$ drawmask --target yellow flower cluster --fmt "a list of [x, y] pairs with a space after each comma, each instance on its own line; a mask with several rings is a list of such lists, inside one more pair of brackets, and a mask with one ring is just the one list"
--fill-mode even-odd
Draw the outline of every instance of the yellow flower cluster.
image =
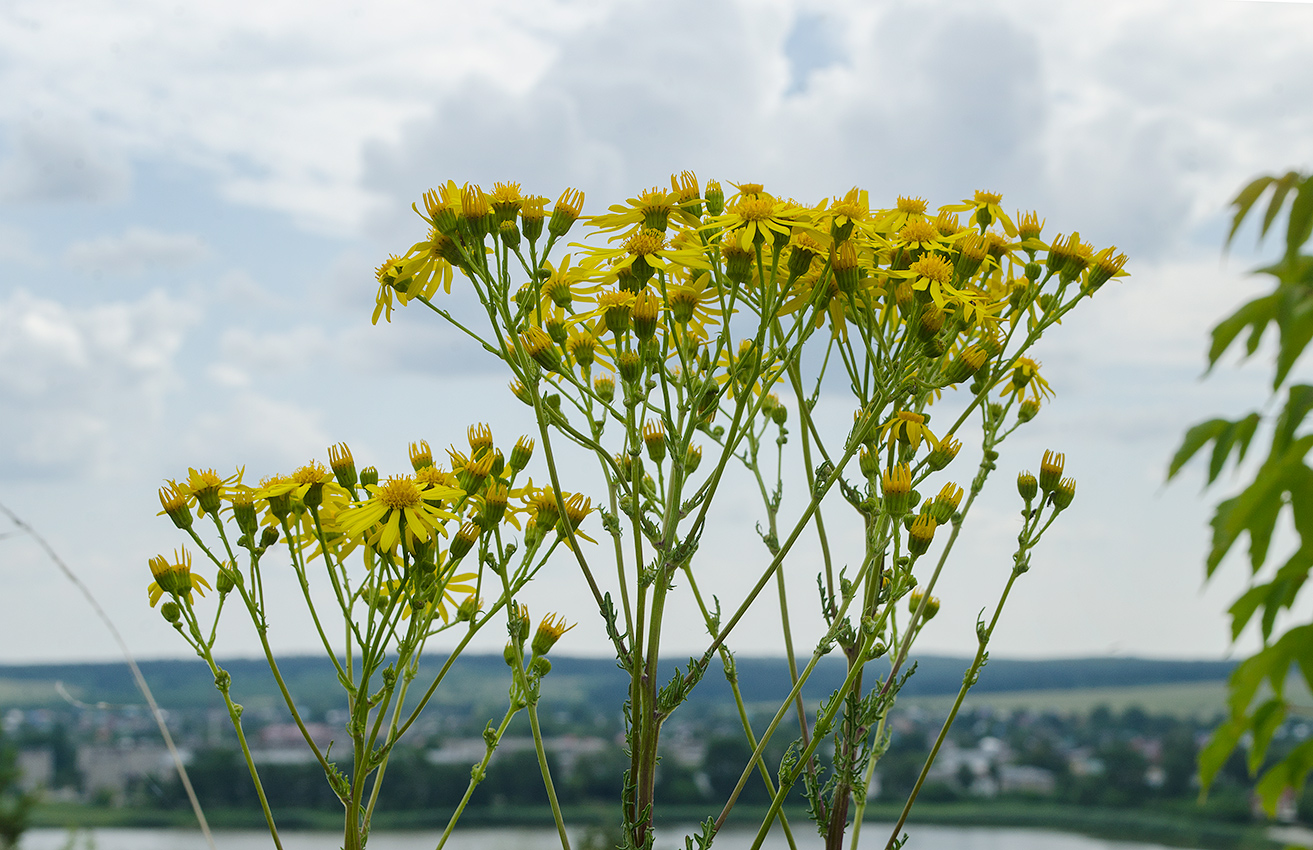
[[[474, 572], [455, 574], [457, 565], [504, 524], [521, 528], [520, 516], [530, 517], [528, 537], [536, 544], [551, 530], [566, 535], [554, 491], [516, 482], [532, 457], [534, 442], [525, 436], [515, 443], [509, 461], [494, 444], [490, 428], [481, 424], [468, 429], [469, 450], [449, 448], [449, 470], [435, 464], [429, 444], [423, 440], [410, 446], [411, 471], [381, 479], [373, 467], [358, 470], [350, 448], [344, 443], [329, 448], [329, 467], [313, 460], [288, 475], [274, 474], [253, 487], [242, 484], [243, 470], [225, 479], [213, 470], [191, 470], [185, 482], [167, 481], [158, 493], [164, 514], [195, 537], [192, 505], [202, 517], [209, 515], [225, 536], [223, 515], [229, 515], [237, 530], [236, 545], [260, 555], [282, 537], [302, 560], [325, 557], [335, 568], [354, 551], [363, 548], [365, 564], [393, 576], [376, 582], [365, 601], [378, 605], [401, 586], [411, 587], [406, 605], [415, 607], [414, 589], [420, 585], [403, 577], [408, 570], [440, 577], [436, 597], [425, 600], [446, 620], [453, 592], [475, 593]], [[180, 556], [151, 558], [153, 582], [149, 589], [152, 607], [165, 593], [190, 603], [191, 591], [211, 587], [204, 578], [191, 572], [191, 556], [185, 549]], [[565, 493], [566, 518], [574, 529], [592, 508], [581, 496]], [[221, 577], [220, 593], [231, 591]]]
[[[1068, 289], [1090, 295], [1111, 278], [1123, 276], [1126, 258], [1111, 247], [1097, 253], [1075, 233], [1044, 242], [1043, 223], [1034, 212], [1008, 216], [997, 194], [983, 191], [931, 214], [924, 199], [899, 197], [889, 209], [872, 209], [867, 192], [858, 188], [810, 205], [772, 195], [759, 183], [730, 184], [738, 191], [727, 198], [716, 180], [702, 188], [695, 174], [684, 172], [671, 178], [669, 189], [654, 186], [584, 222], [607, 240], [603, 246], [574, 243], [574, 251], [553, 264], [546, 255], [582, 214], [583, 193], [568, 189], [556, 204], [544, 236], [545, 197], [522, 195], [518, 183], [497, 183], [492, 190], [450, 182], [425, 195], [422, 215], [430, 227], [429, 237], [381, 265], [375, 319], [390, 314], [394, 303], [449, 290], [455, 269], [475, 281], [488, 279], [489, 255], [502, 250], [519, 258], [525, 270], [538, 268], [515, 294], [509, 325], [524, 326], [519, 342], [549, 376], [570, 372], [587, 382], [625, 377], [625, 351], [642, 351], [643, 365], [683, 350], [683, 368], [738, 310], [783, 318], [798, 312], [817, 329], [828, 324], [831, 338], [847, 340], [854, 331], [887, 347], [916, 343], [928, 352], [918, 376], [943, 387], [972, 377], [997, 350], [997, 339], [1023, 319], [1033, 330]], [[1050, 394], [1031, 360], [995, 380], [1020, 398]], [[717, 381], [724, 385], [733, 362], [722, 346]]]

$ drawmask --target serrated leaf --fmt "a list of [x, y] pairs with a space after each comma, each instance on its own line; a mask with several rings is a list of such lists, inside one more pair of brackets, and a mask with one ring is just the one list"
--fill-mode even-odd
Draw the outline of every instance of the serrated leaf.
[[1247, 353], [1252, 354], [1256, 348], [1263, 331], [1269, 322], [1275, 318], [1278, 300], [1278, 294], [1274, 292], [1246, 303], [1216, 325], [1211, 332], [1212, 339], [1208, 354], [1209, 370], [1213, 367], [1217, 361], [1231, 345], [1238, 334], [1247, 327], [1252, 327]]
[[1229, 682], [1228, 705], [1232, 718], [1243, 718], [1258, 688], [1269, 675], [1272, 665], [1277, 658], [1271, 647], [1259, 651], [1250, 658], [1240, 663], [1232, 673]]
[[1288, 449], [1294, 439], [1295, 432], [1313, 407], [1313, 386], [1299, 384], [1289, 387], [1287, 403], [1278, 418], [1273, 437], [1271, 457], [1274, 457]]
[[1243, 461], [1257, 426], [1261, 418], [1257, 412], [1252, 412], [1237, 423], [1237, 442], [1238, 446], [1237, 465]]
[[1180, 447], [1172, 458], [1166, 478], [1170, 481], [1187, 461], [1204, 445], [1209, 441], [1214, 439], [1232, 424], [1226, 420], [1218, 418], [1195, 425], [1188, 430]]
[[1207, 480], [1209, 485], [1214, 482], [1224, 466], [1237, 437], [1238, 423], [1229, 421], [1226, 426], [1215, 436], [1213, 452], [1210, 461]]
[[1289, 191], [1301, 177], [1297, 172], [1291, 171], [1273, 182], [1273, 193], [1263, 220], [1259, 236], [1260, 241], [1265, 237], [1271, 225], [1279, 213]]
[[1237, 639], [1259, 606], [1264, 603], [1271, 589], [1271, 583], [1264, 583], [1250, 588], [1237, 599], [1228, 610], [1232, 618], [1231, 629], [1233, 641]]
[[1253, 205], [1263, 192], [1276, 178], [1269, 175], [1265, 175], [1256, 179], [1242, 189], [1232, 201], [1232, 205], [1236, 207], [1236, 211], [1230, 231], [1227, 237], [1225, 245], [1229, 246], [1236, 232]]
[[1305, 178], [1300, 182], [1298, 191], [1291, 205], [1289, 216], [1287, 234], [1287, 258], [1294, 258], [1313, 232], [1313, 178]]
[[1301, 789], [1309, 772], [1313, 767], [1313, 741], [1305, 741], [1296, 747], [1282, 759], [1274, 764], [1259, 780], [1255, 788], [1265, 810], [1270, 816], [1274, 816], [1277, 804], [1286, 788]]
[[1206, 575], [1210, 577], [1216, 569], [1222, 559], [1230, 549], [1239, 533], [1230, 531], [1230, 515], [1234, 510], [1239, 497], [1234, 497], [1218, 503], [1210, 522], [1213, 532], [1212, 544], [1206, 562]]

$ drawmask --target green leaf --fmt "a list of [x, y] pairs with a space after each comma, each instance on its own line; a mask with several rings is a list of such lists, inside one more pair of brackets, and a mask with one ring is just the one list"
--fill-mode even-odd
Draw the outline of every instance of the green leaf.
[[1309, 772], [1313, 767], [1313, 740], [1303, 742], [1270, 768], [1260, 779], [1255, 788], [1266, 812], [1271, 816], [1275, 815], [1276, 806], [1287, 787], [1300, 791]]
[[1301, 287], [1282, 287], [1283, 293], [1278, 312], [1278, 325], [1280, 333], [1279, 349], [1273, 381], [1273, 390], [1279, 389], [1297, 360], [1313, 337], [1313, 298]]
[[1301, 177], [1297, 172], [1290, 171], [1274, 182], [1273, 193], [1261, 227], [1259, 238], [1260, 242], [1264, 238], [1271, 225], [1279, 213], [1289, 191]]
[[1294, 258], [1313, 232], [1313, 178], [1304, 178], [1299, 185], [1299, 189], [1291, 205], [1287, 233], [1287, 258]]
[[1275, 318], [1278, 301], [1278, 292], [1273, 293], [1253, 300], [1240, 307], [1231, 315], [1217, 324], [1211, 331], [1212, 341], [1208, 352], [1209, 370], [1213, 367], [1217, 361], [1231, 345], [1238, 334], [1247, 327], [1252, 327], [1249, 343], [1247, 347], [1248, 354], [1252, 354], [1256, 348], [1264, 330], [1269, 322]]
[[[1224, 419], [1217, 418], [1195, 425], [1188, 430], [1180, 447], [1175, 454], [1169, 466], [1167, 479], [1171, 480], [1179, 471], [1184, 464], [1204, 445], [1226, 430], [1232, 424]], [[1210, 484], [1213, 479], [1210, 475]]]
[[1198, 757], [1199, 773], [1203, 793], [1206, 793], [1216, 775], [1236, 747], [1248, 727], [1243, 717], [1231, 719], [1221, 724], [1214, 730], [1207, 743], [1200, 752]]
[[1210, 522], [1213, 532], [1212, 545], [1206, 563], [1206, 575], [1210, 577], [1233, 544], [1239, 533], [1230, 531], [1231, 526], [1230, 518], [1240, 497], [1234, 497], [1219, 503]]
[[1260, 604], [1264, 604], [1271, 590], [1271, 583], [1264, 583], [1250, 588], [1237, 599], [1230, 607], [1228, 611], [1232, 618], [1231, 630], [1233, 641], [1237, 639]]
[[1261, 417], [1258, 413], [1252, 412], [1237, 423], [1237, 439], [1238, 447], [1237, 464], [1242, 463]]
[[1262, 765], [1268, 747], [1274, 734], [1286, 717], [1287, 707], [1283, 700], [1273, 698], [1262, 703], [1254, 713], [1250, 721], [1253, 736], [1248, 757], [1248, 766], [1251, 774], [1256, 774]]
[[1273, 663], [1278, 660], [1271, 647], [1262, 650], [1239, 664], [1233, 672], [1229, 681], [1228, 705], [1232, 719], [1243, 718], [1258, 688], [1269, 675]]
[[1296, 430], [1313, 407], [1313, 386], [1299, 384], [1291, 386], [1288, 392], [1288, 400], [1278, 419], [1274, 433], [1270, 457], [1275, 457], [1290, 446]]
[[1237, 207], [1230, 232], [1227, 237], [1225, 245], [1229, 246], [1236, 232], [1255, 202], [1269, 185], [1277, 179], [1269, 175], [1265, 175], [1256, 179], [1242, 189], [1232, 201], [1232, 206]]

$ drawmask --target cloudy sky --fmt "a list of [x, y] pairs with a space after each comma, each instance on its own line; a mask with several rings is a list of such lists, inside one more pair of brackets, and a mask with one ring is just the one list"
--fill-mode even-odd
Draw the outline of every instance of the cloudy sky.
[[[1264, 363], [1228, 364], [1201, 383], [1206, 331], [1217, 318], [1264, 286], [1244, 273], [1261, 258], [1248, 231], [1225, 262], [1220, 253], [1231, 195], [1257, 172], [1313, 167], [1313, 4], [1262, 2], [900, 2], [538, 0], [184, 4], [162, 0], [12, 0], [0, 13], [0, 501], [41, 530], [90, 587], [142, 657], [184, 655], [185, 647], [146, 605], [147, 558], [182, 542], [158, 512], [157, 485], [191, 467], [247, 468], [248, 479], [294, 468], [341, 439], [385, 471], [403, 471], [408, 441], [457, 442], [470, 422], [491, 421], [500, 441], [529, 428], [501, 373], [442, 326], [414, 312], [371, 327], [374, 265], [424, 235], [409, 205], [436, 182], [512, 180], [553, 199], [566, 185], [584, 189], [592, 213], [688, 167], [705, 179], [761, 182], [782, 195], [817, 201], [859, 184], [885, 205], [900, 193], [949, 204], [980, 188], [1003, 192], [1005, 208], [1038, 209], [1052, 232], [1078, 230], [1098, 247], [1115, 244], [1131, 256], [1131, 278], [1103, 290], [1036, 352], [1059, 396], [1004, 454], [995, 497], [982, 502], [945, 580], [943, 613], [924, 634], [925, 648], [962, 654], [974, 649], [974, 618], [1005, 580], [1016, 521], [1010, 477], [1048, 447], [1063, 450], [1080, 487], [1077, 502], [1042, 546], [995, 638], [995, 656], [1042, 657], [1108, 654], [1217, 659], [1231, 650], [1223, 610], [1247, 579], [1238, 559], [1206, 585], [1201, 574], [1211, 496], [1197, 470], [1164, 488], [1163, 469], [1183, 430], [1198, 419], [1268, 405]], [[116, 657], [102, 626], [28, 538], [0, 538], [0, 662]], [[728, 507], [702, 554], [706, 585], [728, 601], [759, 567], [751, 510]], [[537, 614], [556, 609], [583, 623], [561, 649], [605, 653], [575, 570], [563, 560], [529, 598]], [[290, 607], [273, 618], [273, 640], [286, 651], [313, 648], [305, 618]], [[744, 654], [783, 651], [765, 612], [731, 641]], [[795, 612], [811, 608], [815, 559], [800, 552], [789, 573]], [[701, 650], [700, 623], [682, 619], [665, 644], [673, 653]], [[234, 619], [220, 649], [249, 655], [257, 644]], [[852, 412], [838, 396], [821, 403], [839, 429]], [[818, 633], [813, 622], [799, 625], [804, 650]]]

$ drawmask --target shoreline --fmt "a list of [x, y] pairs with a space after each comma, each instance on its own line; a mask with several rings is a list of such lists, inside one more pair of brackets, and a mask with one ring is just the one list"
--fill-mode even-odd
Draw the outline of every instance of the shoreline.
[[[1189, 811], [1150, 807], [1130, 809], [1079, 806], [1038, 801], [1007, 800], [984, 802], [927, 803], [916, 806], [909, 821], [909, 830], [918, 825], [1030, 828], [1054, 830], [1105, 839], [1151, 842], [1168, 846], [1230, 850], [1277, 850], [1288, 845], [1269, 836], [1270, 823], [1238, 823], [1204, 818]], [[196, 825], [190, 811], [123, 807], [118, 808], [52, 803], [37, 806], [32, 813], [31, 828], [187, 828]], [[548, 806], [508, 805], [466, 809], [460, 826], [552, 827], [553, 823]], [[402, 831], [441, 829], [450, 815], [449, 809], [401, 812], [375, 812], [374, 827], [379, 830]], [[280, 830], [340, 832], [340, 813], [303, 809], [290, 809], [274, 813]], [[205, 811], [212, 829], [262, 829], [265, 823], [259, 810], [214, 808]], [[563, 808], [567, 823], [588, 827], [608, 823], [615, 817], [614, 805], [577, 805]], [[658, 820], [662, 823], [695, 823], [717, 814], [706, 806], [664, 806]], [[864, 824], [891, 823], [897, 819], [901, 803], [870, 803]], [[765, 806], [738, 806], [726, 823], [732, 827], [759, 823]], [[813, 831], [805, 809], [791, 808], [785, 811], [796, 833]]]

